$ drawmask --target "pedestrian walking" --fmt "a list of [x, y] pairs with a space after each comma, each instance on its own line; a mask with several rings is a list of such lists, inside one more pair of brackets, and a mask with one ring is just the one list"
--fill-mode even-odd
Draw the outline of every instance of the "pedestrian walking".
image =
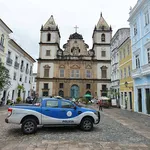
[[98, 101], [99, 109], [100, 110], [102, 111], [102, 100], [100, 100]]

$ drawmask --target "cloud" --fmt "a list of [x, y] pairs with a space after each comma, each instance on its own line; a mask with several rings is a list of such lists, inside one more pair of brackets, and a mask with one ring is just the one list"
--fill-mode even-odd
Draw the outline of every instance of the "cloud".
[[[78, 0], [74, 1], [70, 0], [54, 0], [56, 1], [50, 0], [12, 0], [14, 1], [6, 0], [0, 0], [0, 12], [2, 20], [14, 31], [13, 36], [16, 40], [17, 43], [35, 59], [38, 58], [39, 50], [40, 30], [41, 25], [45, 23], [49, 18], [53, 14], [55, 21], [58, 25], [60, 30], [61, 36], [61, 47], [68, 39], [70, 34], [74, 33], [74, 27], [75, 25], [79, 26], [78, 32], [83, 35], [84, 40], [91, 48], [92, 44], [92, 35], [94, 27], [98, 21], [100, 16], [100, 12], [102, 12], [105, 19], [110, 26], [111, 23], [113, 30], [113, 35], [118, 28], [127, 27], [129, 26], [127, 20], [129, 16], [129, 10], [130, 6], [134, 6], [138, 0], [125, 0], [127, 1], [115, 0], [112, 1], [108, 0]], [[35, 72], [37, 67], [34, 67]]]

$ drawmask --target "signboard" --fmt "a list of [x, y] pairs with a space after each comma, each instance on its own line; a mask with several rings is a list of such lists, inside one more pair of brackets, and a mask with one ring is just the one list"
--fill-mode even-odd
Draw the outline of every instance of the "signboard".
[[117, 105], [116, 100], [117, 99], [111, 99], [111, 102], [112, 106], [116, 106]]

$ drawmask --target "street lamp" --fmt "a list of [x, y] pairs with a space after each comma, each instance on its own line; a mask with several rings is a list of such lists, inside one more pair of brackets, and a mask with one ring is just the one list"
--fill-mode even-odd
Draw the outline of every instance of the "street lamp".
[[133, 92], [133, 86], [128, 86], [128, 82], [127, 81], [123, 84], [125, 84], [125, 87], [131, 89]]
[[126, 88], [127, 86], [128, 88], [128, 82], [127, 81], [124, 83]]

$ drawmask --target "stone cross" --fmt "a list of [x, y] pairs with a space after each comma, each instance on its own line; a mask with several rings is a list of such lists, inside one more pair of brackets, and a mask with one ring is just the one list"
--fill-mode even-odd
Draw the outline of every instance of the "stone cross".
[[77, 32], [77, 29], [80, 27], [77, 27], [77, 25], [73, 28], [75, 28], [75, 32]]

